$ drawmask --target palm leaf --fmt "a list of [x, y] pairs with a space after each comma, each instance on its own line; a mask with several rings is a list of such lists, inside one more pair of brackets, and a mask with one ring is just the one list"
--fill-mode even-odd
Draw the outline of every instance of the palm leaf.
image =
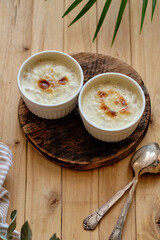
[[112, 1], [113, 0], [106, 0], [106, 2], [103, 9], [98, 23], [95, 34], [93, 39], [93, 43], [95, 39], [96, 38], [99, 31], [102, 25], [108, 11], [110, 5]]
[[157, 1], [158, 0], [152, 0], [152, 12], [151, 19], [152, 21], [153, 17], [156, 5]]
[[112, 42], [111, 47], [113, 45], [115, 38], [121, 22], [125, 8], [128, 0], [121, 0], [121, 3], [117, 19], [115, 28], [114, 33], [112, 40]]
[[69, 7], [63, 15], [62, 18], [65, 16], [75, 8], [79, 3], [83, 1], [84, 0], [75, 0]]
[[97, 0], [89, 0], [87, 3], [80, 12], [75, 18], [69, 25], [70, 26], [83, 16], [93, 5]]
[[143, 25], [146, 12], [147, 4], [148, 4], [148, 0], [143, 0], [142, 9], [141, 22], [140, 31], [141, 33]]

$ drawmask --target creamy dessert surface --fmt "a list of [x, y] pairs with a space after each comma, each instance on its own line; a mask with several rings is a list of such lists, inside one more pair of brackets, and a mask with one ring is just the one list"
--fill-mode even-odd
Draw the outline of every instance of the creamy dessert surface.
[[135, 90], [133, 90], [129, 87], [115, 81], [107, 81], [106, 82], [99, 84], [96, 83], [90, 87], [87, 88], [82, 97], [82, 108], [84, 113], [88, 120], [96, 125], [96, 126], [108, 129], [114, 129], [121, 128], [125, 127], [130, 124], [136, 120], [140, 113], [142, 108], [142, 101], [140, 95], [137, 94]]
[[80, 85], [80, 80], [79, 76], [72, 67], [69, 67], [58, 61], [53, 59], [48, 59], [44, 60], [40, 60], [32, 65], [31, 65], [26, 69], [22, 73], [20, 81], [21, 81], [21, 86], [24, 93], [27, 97], [39, 103], [46, 104], [56, 104], [61, 103], [71, 98], [77, 91]]

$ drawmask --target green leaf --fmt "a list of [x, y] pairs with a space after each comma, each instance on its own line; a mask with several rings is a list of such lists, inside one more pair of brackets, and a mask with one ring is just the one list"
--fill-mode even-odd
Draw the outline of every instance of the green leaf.
[[7, 230], [7, 238], [9, 238], [12, 234], [16, 227], [16, 220], [17, 214], [17, 210], [16, 210], [12, 211], [12, 212], [10, 217], [12, 221], [11, 222]]
[[56, 235], [55, 233], [50, 239], [51, 240], [60, 240]]
[[151, 20], [153, 20], [153, 17], [156, 5], [157, 1], [158, 0], [152, 0], [152, 11]]
[[113, 0], [106, 0], [105, 4], [100, 17], [97, 27], [95, 33], [93, 40], [94, 43], [95, 38], [96, 38], [99, 31], [102, 25], [108, 11], [110, 5], [112, 1]]
[[21, 240], [31, 240], [32, 238], [32, 232], [29, 225], [29, 224], [27, 220], [23, 225], [21, 229]]
[[146, 10], [148, 2], [148, 0], [143, 0], [142, 9], [141, 22], [140, 31], [141, 33], [144, 21]]
[[84, 0], [75, 0], [69, 7], [63, 15], [62, 18], [65, 16], [75, 8], [79, 3], [83, 1]]
[[94, 4], [97, 0], [89, 0], [87, 3], [80, 12], [75, 18], [69, 25], [70, 26], [82, 17]]
[[17, 210], [15, 210], [11, 212], [11, 217], [10, 215], [11, 220], [15, 219], [15, 218], [17, 215]]
[[114, 33], [112, 40], [112, 42], [111, 47], [113, 45], [115, 38], [121, 22], [125, 8], [128, 0], [121, 0], [121, 3], [117, 19], [115, 28]]

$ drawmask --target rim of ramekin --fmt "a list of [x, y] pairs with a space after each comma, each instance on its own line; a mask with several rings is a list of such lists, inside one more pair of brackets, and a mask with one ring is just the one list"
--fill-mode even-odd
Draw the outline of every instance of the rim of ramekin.
[[[141, 118], [144, 112], [145, 106], [145, 96], [143, 91], [141, 87], [135, 80], [128, 76], [124, 74], [112, 72], [107, 72], [109, 73], [103, 73], [95, 76], [85, 83], [85, 84], [82, 88], [80, 94], [79, 93], [78, 104], [79, 110], [82, 116], [88, 124], [89, 124], [93, 127], [99, 130], [101, 130], [107, 132], [119, 132], [128, 129], [136, 124]], [[83, 93], [86, 87], [92, 82], [96, 79], [102, 76], [103, 75], [118, 75], [128, 79], [134, 83], [138, 88], [140, 91], [142, 98], [142, 108], [140, 113], [136, 119], [131, 123], [125, 127], [121, 128], [112, 129], [104, 128], [98, 126], [89, 120], [85, 114], [82, 109], [81, 102]]]
[[[28, 100], [34, 104], [38, 106], [47, 107], [61, 106], [73, 100], [79, 93], [83, 85], [84, 81], [84, 76], [82, 68], [78, 62], [71, 56], [70, 55], [60, 51], [54, 50], [48, 50], [44, 51], [38, 52], [32, 55], [25, 60], [20, 67], [17, 75], [17, 79], [18, 87], [22, 95], [23, 96]], [[20, 75], [22, 70], [27, 62], [34, 58], [35, 56], [47, 53], [49, 52], [54, 53], [56, 53], [67, 56], [69, 58], [73, 61], [75, 62], [78, 67], [80, 71], [80, 85], [78, 89], [74, 95], [65, 101], [60, 103], [54, 104], [45, 104], [39, 103], [35, 101], [30, 98], [23, 92], [20, 82]]]

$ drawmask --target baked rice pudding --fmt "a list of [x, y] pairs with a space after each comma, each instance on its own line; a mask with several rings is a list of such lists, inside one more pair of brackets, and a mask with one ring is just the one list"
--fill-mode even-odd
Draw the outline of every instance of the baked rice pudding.
[[41, 59], [32, 65], [29, 65], [22, 73], [20, 81], [22, 89], [25, 95], [30, 99], [38, 103], [49, 105], [52, 104], [57, 104], [62, 103], [71, 98], [78, 90], [80, 86], [80, 78], [79, 74], [75, 70], [75, 69], [65, 64], [58, 60], [52, 59]]
[[140, 95], [135, 90], [130, 87], [132, 86], [126, 86], [126, 84], [112, 80], [113, 81], [107, 80], [102, 83], [96, 83], [86, 90], [83, 95], [82, 100], [82, 109], [84, 113], [88, 120], [97, 126], [106, 129], [117, 129], [121, 128], [126, 127], [137, 119], [142, 109], [142, 99]]

